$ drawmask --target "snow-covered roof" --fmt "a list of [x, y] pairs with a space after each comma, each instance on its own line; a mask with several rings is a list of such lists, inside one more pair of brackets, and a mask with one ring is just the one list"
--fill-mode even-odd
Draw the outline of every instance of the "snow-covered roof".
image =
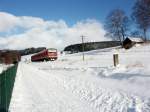
[[143, 42], [145, 41], [141, 38], [135, 37], [128, 37], [131, 41], [136, 42]]

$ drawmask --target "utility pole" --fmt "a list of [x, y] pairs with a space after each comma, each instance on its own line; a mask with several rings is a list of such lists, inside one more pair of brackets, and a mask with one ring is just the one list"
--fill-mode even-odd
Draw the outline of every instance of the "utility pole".
[[82, 35], [81, 37], [82, 39], [82, 50], [83, 62], [85, 60], [84, 55], [84, 49], [85, 51], [84, 46], [84, 37], [87, 37]]

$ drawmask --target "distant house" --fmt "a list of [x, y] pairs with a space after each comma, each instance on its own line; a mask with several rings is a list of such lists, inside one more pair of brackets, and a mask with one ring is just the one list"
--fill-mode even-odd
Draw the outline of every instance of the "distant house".
[[140, 44], [144, 43], [144, 40], [140, 38], [132, 38], [134, 37], [131, 38], [127, 37], [123, 42], [123, 46], [125, 49], [129, 49], [136, 44]]

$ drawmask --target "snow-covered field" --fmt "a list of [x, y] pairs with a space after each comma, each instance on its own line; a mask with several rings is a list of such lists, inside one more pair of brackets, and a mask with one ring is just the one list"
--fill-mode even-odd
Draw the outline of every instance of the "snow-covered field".
[[[112, 48], [87, 52], [85, 54], [85, 61], [82, 61], [82, 53], [58, 56], [60, 57], [57, 61], [49, 62], [37, 62], [32, 63], [22, 61], [19, 65], [16, 79], [10, 106], [10, 112], [150, 112], [150, 62], [149, 58], [150, 54], [150, 45], [144, 45], [140, 46], [136, 46], [129, 50], [120, 49], [116, 48]], [[117, 68], [113, 67], [113, 54], [118, 52], [120, 63]], [[30, 58], [28, 56], [23, 58]]]

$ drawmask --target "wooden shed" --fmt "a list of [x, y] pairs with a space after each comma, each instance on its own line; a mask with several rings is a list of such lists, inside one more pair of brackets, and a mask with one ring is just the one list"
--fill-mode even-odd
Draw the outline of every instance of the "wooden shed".
[[123, 42], [123, 46], [125, 49], [129, 49], [136, 44], [140, 44], [144, 43], [144, 40], [140, 38], [131, 38], [127, 37]]

